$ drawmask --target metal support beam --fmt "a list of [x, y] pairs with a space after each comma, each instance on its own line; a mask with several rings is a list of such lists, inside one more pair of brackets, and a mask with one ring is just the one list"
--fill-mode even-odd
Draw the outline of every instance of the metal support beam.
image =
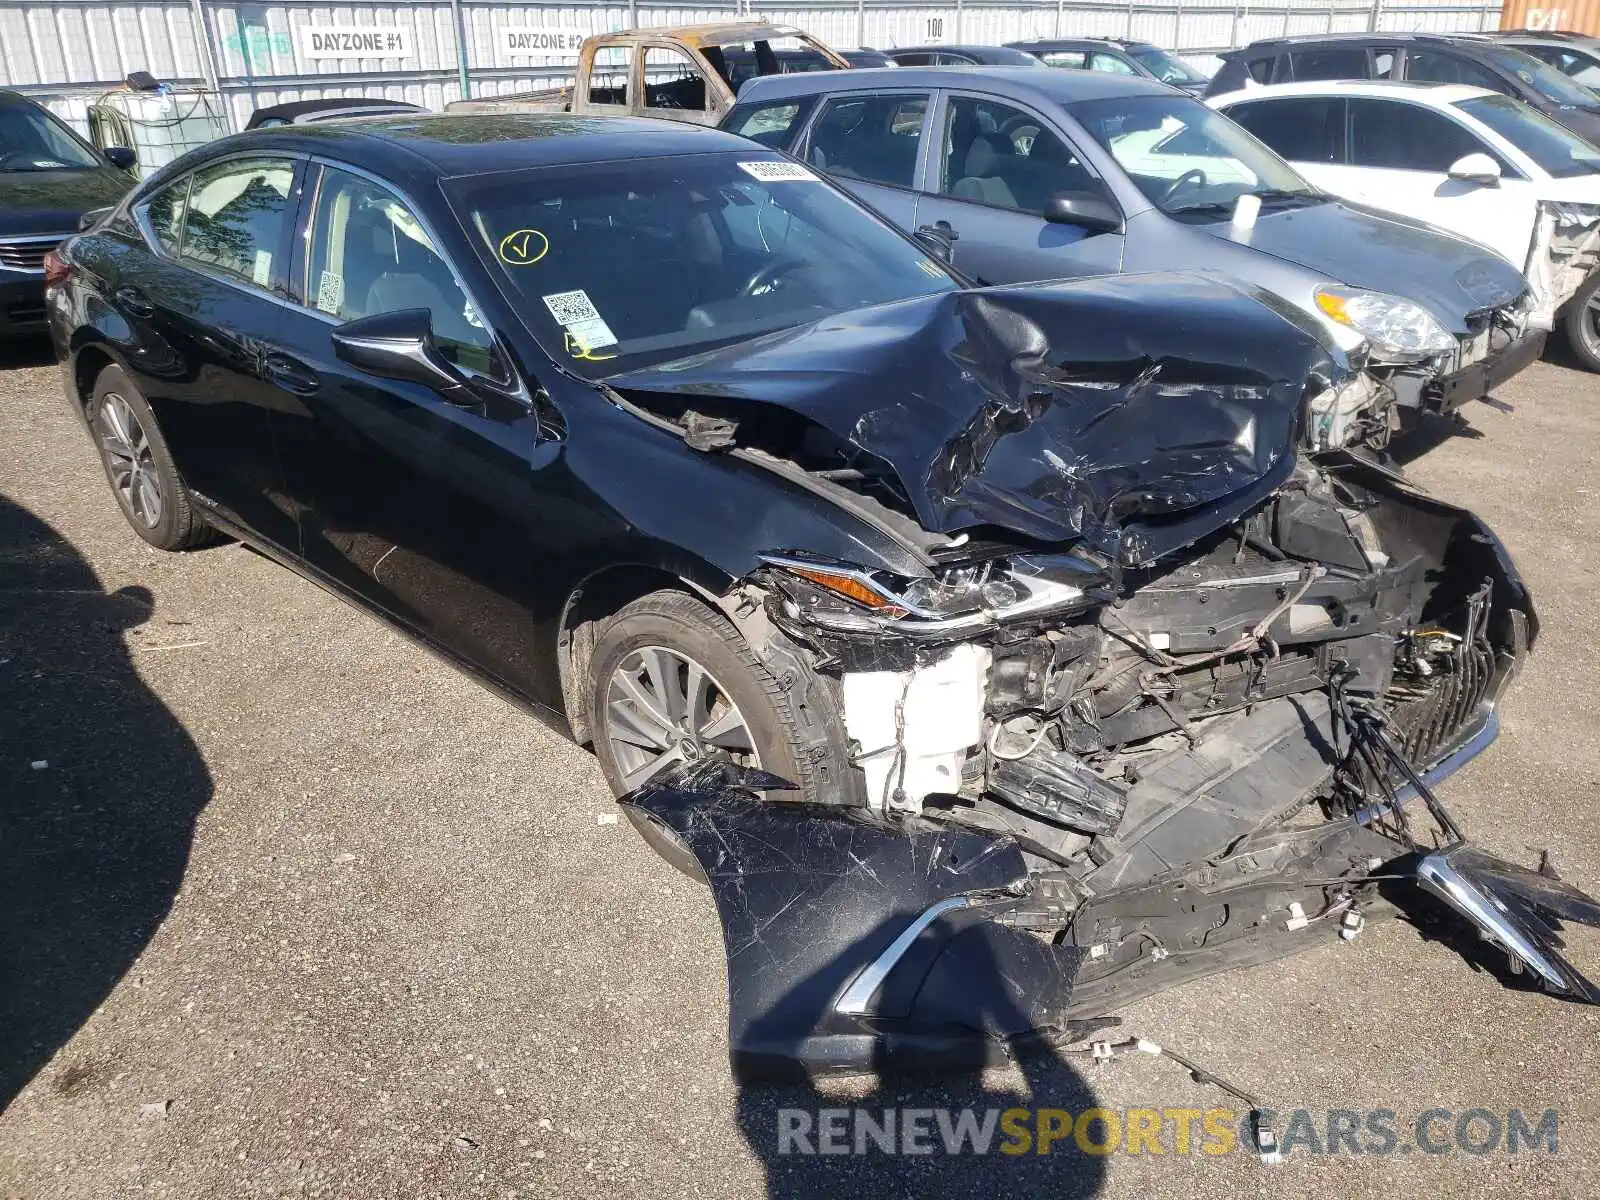
[[201, 68], [208, 90], [217, 92], [220, 73], [205, 7], [203, 0], [190, 0], [191, 20], [198, 51]]
[[470, 56], [463, 5], [461, 0], [451, 0], [451, 6], [454, 23], [457, 57], [458, 80], [462, 100], [471, 99]]

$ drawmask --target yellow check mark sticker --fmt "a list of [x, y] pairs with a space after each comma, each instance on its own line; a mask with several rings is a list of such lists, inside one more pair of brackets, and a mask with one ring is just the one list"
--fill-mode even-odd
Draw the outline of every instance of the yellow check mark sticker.
[[502, 238], [497, 247], [497, 255], [504, 265], [516, 267], [534, 265], [548, 253], [549, 243], [547, 238], [540, 230], [529, 228], [513, 231]]

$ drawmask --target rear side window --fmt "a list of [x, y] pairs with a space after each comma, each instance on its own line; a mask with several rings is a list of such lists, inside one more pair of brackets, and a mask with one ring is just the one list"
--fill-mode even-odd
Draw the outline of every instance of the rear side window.
[[1087, 65], [1088, 55], [1086, 51], [1078, 50], [1053, 50], [1040, 53], [1036, 56], [1049, 66], [1073, 69], [1086, 69]]
[[1116, 74], [1133, 75], [1137, 73], [1134, 67], [1118, 56], [1102, 52], [1095, 52], [1090, 55], [1088, 64], [1090, 70]]
[[1343, 159], [1344, 104], [1342, 100], [1331, 97], [1301, 97], [1256, 101], [1230, 106], [1226, 113], [1280, 156], [1292, 162], [1337, 163]]
[[1249, 60], [1246, 65], [1249, 76], [1255, 83], [1265, 84], [1271, 81], [1272, 71], [1276, 58], [1271, 56]]
[[808, 98], [804, 100], [788, 101], [741, 108], [727, 128], [731, 132], [755, 140], [775, 149], [787, 147], [813, 101]]
[[1492, 71], [1460, 57], [1431, 50], [1414, 50], [1407, 53], [1405, 77], [1413, 81], [1465, 84], [1502, 92], [1507, 91], [1506, 86]]
[[630, 46], [605, 46], [596, 49], [589, 78], [587, 99], [590, 104], [626, 107], [629, 103], [630, 78], [634, 49]]
[[926, 93], [838, 97], [827, 101], [811, 133], [807, 157], [810, 164], [837, 176], [907, 188], [914, 187], [917, 158], [929, 100]]
[[916, 53], [896, 53], [891, 55], [897, 63], [904, 66], [918, 66], [931, 65], [936, 57], [933, 53], [918, 52]]
[[1354, 47], [1333, 48], [1292, 52], [1290, 56], [1292, 78], [1296, 81], [1363, 79], [1368, 78], [1368, 61], [1365, 49]]
[[1456, 160], [1470, 153], [1486, 153], [1500, 161], [1490, 148], [1467, 129], [1444, 116], [1417, 105], [1364, 98], [1348, 99], [1350, 118], [1350, 161], [1353, 166], [1426, 172], [1444, 174]]
[[227, 160], [195, 171], [183, 218], [179, 257], [268, 289], [282, 276], [281, 263], [292, 208], [290, 196], [295, 170], [293, 161], [276, 159]]

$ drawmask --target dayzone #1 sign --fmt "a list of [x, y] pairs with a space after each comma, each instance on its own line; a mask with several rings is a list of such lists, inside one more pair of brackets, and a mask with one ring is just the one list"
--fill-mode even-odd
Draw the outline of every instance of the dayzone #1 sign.
[[541, 26], [512, 26], [501, 31], [501, 46], [505, 53], [512, 56], [545, 56], [576, 57], [587, 35], [584, 31], [567, 27]]
[[299, 55], [304, 58], [327, 59], [412, 58], [413, 54], [411, 31], [405, 28], [368, 26], [300, 26], [294, 30]]

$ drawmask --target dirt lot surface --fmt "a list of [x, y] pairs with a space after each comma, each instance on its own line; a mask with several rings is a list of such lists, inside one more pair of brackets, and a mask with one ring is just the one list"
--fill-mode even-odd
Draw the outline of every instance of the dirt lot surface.
[[[1295, 1153], [1271, 1170], [1240, 1152], [1091, 1156], [1061, 1141], [1050, 1155], [780, 1157], [776, 1109], [842, 1103], [807, 1091], [740, 1091], [727, 1070], [723, 951], [710, 897], [660, 861], [615, 813], [593, 759], [374, 621], [237, 544], [176, 556], [150, 551], [125, 526], [50, 366], [23, 358], [0, 377], [0, 668], [0, 1197], [57, 1197], [964, 1196], [1600, 1196], [1600, 1012], [1509, 989], [1409, 925], [1391, 920], [1288, 961], [1192, 984], [1124, 1011], [1124, 1025], [1257, 1092], [1282, 1113], [1304, 1107], [1323, 1137], [1328, 1110], [1395, 1109], [1399, 1143], [1389, 1155]], [[1501, 740], [1442, 789], [1464, 826], [1492, 849], [1526, 862], [1548, 847], [1564, 877], [1600, 891], [1600, 634], [1600, 382], [1547, 362], [1502, 390], [1511, 413], [1472, 404], [1469, 425], [1407, 468], [1442, 497], [1476, 507], [1509, 544], [1539, 603], [1544, 636], [1504, 710]], [[1080, 1056], [970, 1080], [890, 1087], [862, 1098], [867, 1106], [1210, 1108], [1233, 1103], [1165, 1061], [1141, 1055], [1096, 1068]], [[1468, 1109], [1559, 1111], [1558, 1149], [1433, 1154], [1413, 1145], [1414, 1118], [1433, 1107], [1450, 1111], [1430, 1132], [1445, 1140]]]

